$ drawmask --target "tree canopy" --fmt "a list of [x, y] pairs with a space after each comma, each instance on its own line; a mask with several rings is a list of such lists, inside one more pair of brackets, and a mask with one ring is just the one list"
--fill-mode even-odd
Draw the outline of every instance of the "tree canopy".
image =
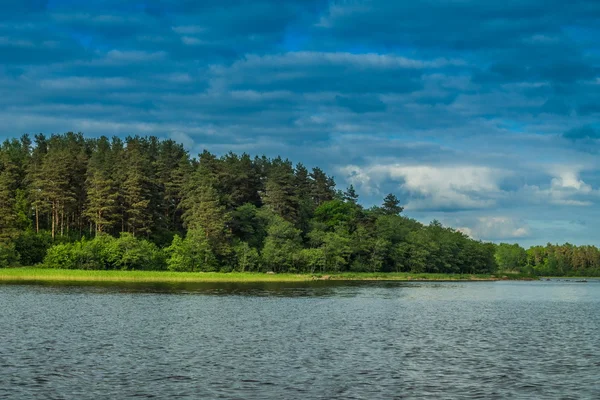
[[0, 145], [0, 266], [43, 264], [55, 268], [142, 269], [167, 269], [175, 271], [231, 271], [318, 272], [332, 271], [490, 273], [498, 269], [550, 274], [598, 274], [600, 257], [596, 247], [555, 246], [535, 247], [526, 251], [517, 245], [495, 245], [475, 240], [436, 221], [427, 226], [404, 215], [400, 200], [393, 192], [385, 196], [380, 206], [364, 209], [353, 186], [337, 191], [334, 179], [317, 166], [311, 169], [286, 159], [229, 153], [219, 157], [206, 150], [193, 159], [179, 143], [154, 137], [86, 138], [78, 132], [47, 136], [41, 134], [8, 140]]

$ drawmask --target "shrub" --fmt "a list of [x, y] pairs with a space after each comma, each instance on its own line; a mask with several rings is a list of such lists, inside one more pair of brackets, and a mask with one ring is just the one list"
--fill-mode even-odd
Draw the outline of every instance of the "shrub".
[[182, 239], [179, 235], [175, 235], [172, 243], [165, 251], [167, 257], [167, 268], [172, 271], [183, 271], [187, 272], [202, 271], [206, 272], [211, 271], [215, 271], [217, 266], [217, 261], [207, 240], [205, 232], [200, 228], [188, 231], [186, 238]]
[[79, 242], [64, 244], [57, 244], [49, 249], [44, 260], [44, 266], [48, 268], [81, 269], [94, 270], [116, 269], [129, 270], [157, 270], [164, 269], [165, 265], [164, 256], [158, 247], [147, 240], [137, 239], [129, 234], [122, 234], [120, 238], [116, 239], [108, 235], [100, 235], [91, 240], [83, 239]]
[[241, 272], [250, 271], [254, 271], [258, 268], [259, 256], [258, 251], [254, 248], [249, 246], [249, 244], [245, 242], [240, 242], [234, 247], [234, 251], [236, 256], [236, 270]]
[[43, 266], [47, 268], [68, 269], [77, 269], [78, 262], [77, 261], [74, 248], [74, 244], [59, 244], [49, 248], [46, 255], [44, 259]]
[[0, 243], [0, 268], [4, 268], [8, 267], [17, 266], [19, 263], [19, 255], [15, 248], [14, 244], [10, 242], [6, 243]]
[[29, 230], [20, 234], [15, 240], [15, 248], [19, 255], [21, 264], [27, 266], [32, 266], [43, 262], [43, 261], [48, 249], [52, 246], [52, 238], [50, 233], [46, 231], [40, 231], [39, 233]]
[[165, 269], [165, 259], [163, 254], [156, 245], [146, 240], [135, 238], [132, 234], [126, 233], [122, 233], [119, 238], [111, 242], [108, 247], [108, 259], [110, 263], [115, 269], [128, 270], [160, 270]]

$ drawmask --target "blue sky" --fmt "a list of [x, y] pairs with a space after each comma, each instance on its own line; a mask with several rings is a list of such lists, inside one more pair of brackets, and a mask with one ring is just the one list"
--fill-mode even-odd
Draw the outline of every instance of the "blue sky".
[[236, 1], [232, 0], [154, 0], [134, 2], [90, 0], [0, 0], [0, 138], [18, 136], [24, 133], [80, 131], [90, 136], [155, 135], [183, 142], [193, 155], [205, 148], [218, 154], [230, 151], [283, 156], [312, 166], [319, 165], [335, 177], [341, 189], [353, 182], [365, 204], [377, 204], [387, 192], [395, 192], [406, 207], [406, 214], [426, 223], [435, 218], [483, 240], [518, 242], [524, 245], [553, 242], [600, 245], [600, 158], [600, 2], [593, 0], [447, 1], [275, 0]]

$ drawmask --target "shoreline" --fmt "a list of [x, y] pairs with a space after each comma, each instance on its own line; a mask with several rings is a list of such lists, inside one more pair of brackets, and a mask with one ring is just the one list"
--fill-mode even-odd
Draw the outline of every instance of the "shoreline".
[[272, 274], [253, 272], [185, 272], [151, 271], [77, 270], [33, 268], [9, 268], [0, 270], [0, 283], [37, 282], [74, 282], [91, 283], [96, 282], [117, 283], [121, 282], [134, 283], [282, 283], [325, 281], [373, 281], [438, 282], [499, 281], [512, 280], [536, 280], [540, 278], [519, 274], [446, 274], [424, 273], [355, 273], [349, 272], [341, 273], [307, 274]]

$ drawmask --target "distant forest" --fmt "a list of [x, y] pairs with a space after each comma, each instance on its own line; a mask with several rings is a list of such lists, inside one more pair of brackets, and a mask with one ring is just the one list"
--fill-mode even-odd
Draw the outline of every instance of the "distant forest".
[[3, 142], [0, 148], [0, 267], [41, 265], [49, 268], [196, 271], [260, 271], [314, 273], [351, 271], [362, 272], [381, 272], [490, 273], [516, 271], [547, 275], [600, 275], [600, 252], [593, 246], [538, 246], [526, 250], [517, 245], [487, 243], [475, 240], [436, 221], [425, 225], [402, 215], [403, 209], [394, 193], [387, 195], [380, 206], [363, 208], [352, 185], [343, 191], [337, 189], [334, 179], [318, 167], [310, 169], [282, 158], [253, 157], [231, 153], [218, 157], [206, 151], [193, 158], [176, 142], [152, 137], [86, 138], [81, 134], [68, 133], [49, 137], [39, 134], [32, 139], [27, 135]]

